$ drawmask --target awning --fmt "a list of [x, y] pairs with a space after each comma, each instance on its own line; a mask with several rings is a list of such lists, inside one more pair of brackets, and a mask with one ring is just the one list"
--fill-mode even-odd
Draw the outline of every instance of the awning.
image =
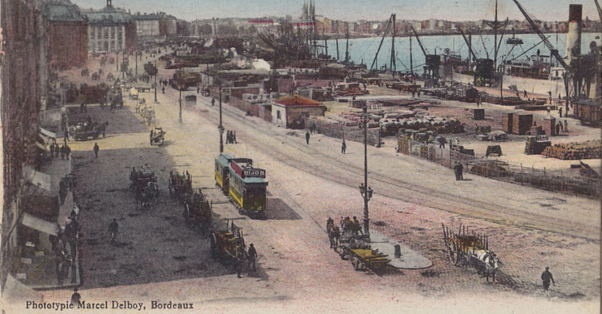
[[23, 174], [24, 180], [31, 182], [35, 186], [39, 186], [47, 191], [51, 191], [51, 176], [41, 172], [35, 171], [32, 167], [26, 166], [23, 170]]
[[56, 223], [52, 223], [36, 217], [27, 213], [24, 213], [22, 219], [21, 223], [26, 226], [34, 229], [51, 235], [58, 236], [58, 227]]
[[56, 133], [50, 131], [43, 128], [40, 128], [40, 132], [44, 135], [51, 138], [56, 138]]
[[[10, 274], [8, 274], [4, 288], [3, 297], [7, 302], [5, 310], [9, 310], [11, 307], [11, 301], [15, 302], [25, 300], [30, 301], [43, 302], [43, 294], [37, 292], [22, 283], [16, 279]], [[19, 311], [16, 309], [22, 309], [22, 302], [18, 302], [13, 309], [17, 312]]]

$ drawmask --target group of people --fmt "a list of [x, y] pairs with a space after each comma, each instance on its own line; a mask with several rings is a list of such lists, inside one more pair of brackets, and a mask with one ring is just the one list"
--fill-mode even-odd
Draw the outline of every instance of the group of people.
[[60, 157], [59, 156], [60, 154], [61, 158], [61, 159], [65, 159], [69, 160], [70, 158], [71, 148], [66, 144], [59, 146], [55, 140], [54, 142], [50, 144], [50, 151], [51, 157], [56, 158]]
[[226, 144], [237, 144], [236, 132], [235, 131], [227, 130]]
[[249, 246], [248, 250], [245, 251], [244, 246], [241, 245], [236, 253], [237, 264], [236, 267], [237, 277], [240, 278], [244, 267], [246, 262], [248, 269], [254, 272], [257, 270], [256, 265], [257, 256], [257, 252], [252, 242]]
[[52, 249], [55, 255], [55, 267], [57, 275], [58, 284], [62, 285], [64, 280], [69, 277], [69, 271], [71, 274], [71, 278], [70, 282], [74, 283], [76, 279], [76, 266], [74, 262], [77, 255], [77, 243], [80, 227], [77, 217], [77, 212], [75, 206], [65, 224], [64, 228], [59, 227], [57, 235], [50, 235], [49, 240], [52, 245]]
[[454, 170], [455, 176], [457, 181], [464, 180], [463, 177], [463, 168], [464, 168], [462, 164], [456, 161], [453, 168]]
[[74, 183], [73, 178], [70, 173], [60, 180], [59, 187], [59, 192], [60, 204], [63, 205], [67, 195], [69, 191], [72, 191], [74, 187]]

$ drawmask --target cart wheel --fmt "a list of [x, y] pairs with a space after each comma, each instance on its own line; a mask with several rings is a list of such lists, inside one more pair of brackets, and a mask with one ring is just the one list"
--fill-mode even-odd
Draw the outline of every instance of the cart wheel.
[[448, 248], [448, 257], [450, 261], [453, 265], [456, 265], [457, 261], [457, 256], [451, 248]]

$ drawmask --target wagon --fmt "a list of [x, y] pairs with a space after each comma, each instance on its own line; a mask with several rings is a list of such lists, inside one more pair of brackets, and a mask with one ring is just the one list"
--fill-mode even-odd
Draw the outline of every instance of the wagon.
[[207, 235], [210, 230], [212, 221], [212, 207], [210, 203], [202, 193], [201, 189], [197, 189], [199, 190], [191, 194], [187, 194], [183, 201], [184, 211], [184, 217], [188, 225], [193, 226], [197, 226], [201, 228], [203, 235]]
[[157, 127], [150, 131], [150, 145], [157, 144], [155, 145], [160, 145], [164, 143], [164, 136], [166, 132], [160, 127]]
[[192, 186], [192, 179], [190, 174], [186, 170], [181, 174], [176, 170], [170, 171], [169, 185], [168, 186], [171, 199], [172, 198], [176, 198], [183, 203], [185, 195], [193, 193]]
[[493, 275], [493, 281], [495, 281], [495, 273], [501, 263], [494, 252], [489, 249], [489, 243], [488, 236], [474, 232], [468, 232], [466, 226], [460, 225], [459, 231], [454, 234], [453, 231], [442, 224], [446, 254], [451, 263], [456, 266], [471, 266], [475, 268], [479, 274], [486, 275], [489, 282], [489, 275]]
[[375, 272], [382, 271], [390, 261], [387, 256], [389, 256], [376, 250], [372, 249], [370, 245], [361, 241], [351, 241], [350, 245], [341, 244], [339, 254], [343, 260], [350, 260], [355, 270], [365, 270], [369, 269]]
[[143, 166], [138, 168], [133, 167], [130, 176], [131, 185], [130, 186], [134, 191], [137, 204], [139, 204], [140, 208], [149, 207], [152, 201], [159, 196], [159, 188], [157, 183], [157, 179], [153, 171], [147, 166]]
[[69, 133], [74, 140], [79, 141], [87, 140], [89, 138], [97, 139], [103, 134], [103, 138], [107, 127], [109, 123], [107, 122], [100, 124], [96, 122], [91, 123], [78, 123], [77, 125], [69, 127]]
[[246, 252], [244, 239], [242, 231], [230, 220], [225, 220], [225, 227], [216, 227], [211, 234], [211, 253], [213, 257], [220, 260], [225, 263], [239, 263], [244, 261], [244, 252]]

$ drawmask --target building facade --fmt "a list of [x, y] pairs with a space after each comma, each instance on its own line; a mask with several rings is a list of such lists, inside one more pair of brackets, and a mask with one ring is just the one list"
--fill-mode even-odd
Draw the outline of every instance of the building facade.
[[324, 116], [326, 109], [326, 107], [315, 101], [296, 95], [289, 96], [285, 96], [277, 99], [273, 102], [271, 111], [272, 115], [272, 123], [285, 128], [294, 129], [304, 129], [305, 127], [304, 120], [310, 116]]
[[136, 25], [136, 30], [137, 38], [141, 39], [144, 38], [150, 38], [157, 37], [161, 36], [160, 27], [160, 22], [163, 14], [142, 14], [138, 13], [132, 16]]
[[99, 11], [82, 12], [88, 21], [88, 51], [92, 53], [122, 52], [135, 50], [137, 33], [136, 28], [136, 24], [131, 15], [122, 10], [117, 9], [112, 6], [111, 0], [107, 0], [107, 6]]
[[47, 3], [42, 6], [42, 10], [46, 23], [46, 29], [48, 33], [48, 54], [50, 67], [54, 69], [66, 69], [85, 65], [87, 61], [88, 29], [87, 21], [76, 6], [66, 1], [62, 2]]

